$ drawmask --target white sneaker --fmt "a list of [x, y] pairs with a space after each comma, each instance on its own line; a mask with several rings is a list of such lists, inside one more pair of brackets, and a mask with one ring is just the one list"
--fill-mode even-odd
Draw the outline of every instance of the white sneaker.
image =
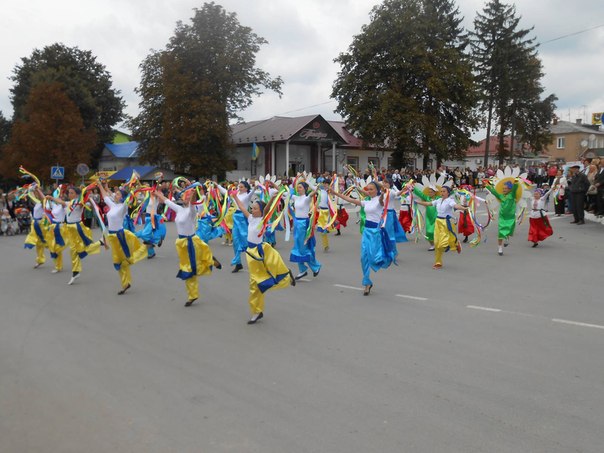
[[428, 250], [429, 251], [434, 251], [435, 250], [435, 246], [431, 246]]
[[503, 254], [503, 248], [504, 247], [500, 246], [498, 248], [498, 253], [501, 257]]
[[73, 275], [68, 283], [68, 285], [72, 285], [75, 281], [76, 280], [80, 277], [80, 274], [78, 273], [74, 275]]
[[55, 268], [55, 269], [52, 270], [51, 273], [55, 274], [61, 271], [59, 270]]

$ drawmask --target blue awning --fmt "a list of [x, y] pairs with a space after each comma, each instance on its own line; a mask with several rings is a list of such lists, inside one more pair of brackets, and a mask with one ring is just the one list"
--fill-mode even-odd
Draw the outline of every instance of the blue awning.
[[155, 171], [156, 167], [152, 166], [135, 166], [131, 167], [126, 167], [122, 169], [111, 175], [110, 180], [127, 180], [131, 178], [133, 171], [136, 171], [142, 180], [147, 175]]

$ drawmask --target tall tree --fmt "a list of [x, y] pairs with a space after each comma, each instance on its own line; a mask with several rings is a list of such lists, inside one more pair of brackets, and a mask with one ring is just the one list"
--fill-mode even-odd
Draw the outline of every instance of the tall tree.
[[349, 127], [358, 131], [368, 142], [385, 144], [394, 150], [394, 165], [400, 166], [411, 153], [424, 156], [424, 167], [431, 155], [440, 160], [462, 156], [470, 143], [470, 135], [477, 125], [477, 120], [473, 107], [475, 100], [475, 90], [470, 59], [466, 52], [467, 40], [460, 24], [462, 20], [453, 0], [387, 0], [372, 9], [370, 24], [363, 26], [360, 34], [355, 36], [347, 52], [341, 54], [334, 60], [342, 66], [334, 84], [332, 96], [338, 101], [337, 111], [344, 117]]
[[175, 33], [164, 50], [152, 52], [141, 64], [142, 78], [137, 91], [141, 98], [140, 114], [130, 122], [134, 135], [139, 142], [142, 157], [150, 163], [171, 164], [175, 171], [200, 176], [223, 175], [229, 164], [228, 152], [231, 147], [229, 120], [238, 118], [238, 112], [252, 104], [253, 97], [261, 94], [263, 88], [280, 93], [282, 81], [279, 77], [272, 79], [268, 73], [256, 67], [256, 55], [266, 40], [258, 36], [249, 27], [241, 26], [235, 13], [230, 13], [212, 2], [204, 4], [201, 9], [196, 9], [190, 24], [177, 23]]
[[523, 140], [539, 151], [550, 138], [546, 128], [553, 114], [556, 97], [551, 95], [541, 101], [541, 96], [544, 91], [540, 81], [543, 75], [541, 62], [538, 57], [535, 39], [529, 37], [532, 29], [519, 29], [521, 17], [517, 15], [515, 7], [496, 0], [489, 0], [482, 13], [478, 13], [474, 21], [474, 31], [470, 34], [473, 54], [480, 93], [480, 104], [482, 113], [486, 120], [487, 137], [484, 161], [484, 166], [488, 165], [490, 137], [493, 126], [498, 127], [498, 156], [501, 165], [508, 152], [505, 141], [506, 134], [511, 131], [513, 136], [518, 132]]
[[11, 123], [3, 115], [0, 110], [0, 182], [3, 178], [3, 173], [1, 164], [4, 160], [4, 148], [9, 139], [9, 135]]
[[57, 82], [51, 83], [39, 83], [30, 91], [29, 96], [21, 112], [21, 118], [13, 122], [9, 141], [4, 147], [4, 157], [0, 165], [0, 172], [7, 176], [17, 177], [19, 165], [23, 165], [38, 176], [42, 180], [48, 181], [50, 177], [50, 167], [58, 163], [65, 167], [65, 176], [67, 180], [76, 177], [75, 169], [78, 163], [90, 164], [90, 154], [99, 139], [93, 127], [86, 128], [77, 106], [69, 97], [64, 86]]
[[35, 49], [30, 57], [22, 58], [22, 64], [15, 67], [11, 80], [15, 83], [11, 90], [11, 98], [14, 110], [14, 120], [23, 120], [26, 104], [30, 97], [31, 92], [38, 84], [57, 82], [63, 86], [67, 95], [77, 106], [85, 128], [94, 128], [99, 141], [93, 152], [93, 160], [99, 157], [104, 144], [113, 140], [113, 127], [123, 119], [124, 102], [120, 96], [120, 91], [113, 88], [111, 77], [104, 65], [100, 64], [90, 51], [86, 51], [56, 43], [39, 50]]

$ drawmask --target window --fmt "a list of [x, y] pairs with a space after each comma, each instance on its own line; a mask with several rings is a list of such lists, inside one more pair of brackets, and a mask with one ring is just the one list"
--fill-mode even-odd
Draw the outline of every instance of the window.
[[369, 157], [368, 160], [368, 164], [371, 164], [378, 172], [380, 169], [380, 159], [377, 157]]
[[565, 137], [558, 137], [557, 140], [557, 149], [564, 149], [565, 147]]
[[229, 166], [231, 171], [234, 170], [238, 170], [238, 160], [236, 159], [233, 159], [229, 160]]
[[359, 158], [356, 156], [349, 156], [346, 158], [346, 162], [347, 166], [352, 166], [358, 173], [359, 169]]

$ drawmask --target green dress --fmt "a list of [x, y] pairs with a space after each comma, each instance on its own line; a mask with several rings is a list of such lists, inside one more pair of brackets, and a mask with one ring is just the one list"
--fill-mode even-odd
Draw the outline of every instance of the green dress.
[[492, 186], [487, 185], [486, 189], [498, 199], [500, 203], [498, 226], [498, 239], [506, 239], [509, 237], [513, 236], [516, 224], [516, 195], [518, 188], [518, 184], [516, 182], [510, 192], [506, 195], [501, 194], [495, 190]]
[[[425, 236], [428, 241], [433, 242], [434, 240], [435, 221], [437, 216], [437, 208], [431, 205], [426, 207], [425, 212], [425, 223], [426, 221], [425, 232], [426, 230]], [[431, 202], [441, 197], [440, 196], [430, 197], [423, 193], [418, 187], [414, 187], [413, 193], [423, 201], [427, 202]]]

